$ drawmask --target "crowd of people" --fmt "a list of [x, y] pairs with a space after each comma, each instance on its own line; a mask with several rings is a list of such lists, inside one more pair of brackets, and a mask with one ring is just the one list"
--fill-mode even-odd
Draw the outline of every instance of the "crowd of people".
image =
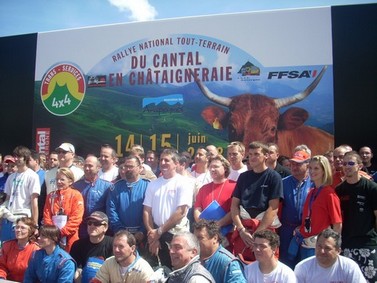
[[74, 145], [65, 142], [47, 155], [18, 145], [10, 155], [0, 156], [0, 201], [1, 233], [0, 278], [20, 282], [81, 282], [86, 283], [123, 282], [293, 282], [377, 282], [377, 164], [373, 163], [373, 154], [370, 147], [364, 145], [357, 153], [348, 145], [341, 145], [321, 155], [313, 155], [307, 145], [297, 145], [292, 151], [292, 157], [280, 156], [278, 145], [253, 142], [246, 146], [237, 140], [227, 146], [226, 155], [220, 155], [215, 145], [200, 146], [192, 157], [189, 153], [167, 148], [158, 153], [152, 150], [145, 151], [141, 145], [134, 144], [126, 157], [118, 158], [114, 149], [108, 144], [101, 145], [98, 153], [89, 154], [84, 158], [76, 154]]

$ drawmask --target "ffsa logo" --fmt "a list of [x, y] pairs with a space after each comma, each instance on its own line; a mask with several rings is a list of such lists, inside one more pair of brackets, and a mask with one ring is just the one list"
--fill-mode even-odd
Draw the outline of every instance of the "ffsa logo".
[[60, 63], [51, 67], [45, 74], [42, 80], [40, 93], [42, 102], [45, 108], [52, 114], [58, 116], [65, 116], [74, 112], [80, 105], [84, 99], [86, 88], [86, 84], [84, 74], [79, 68], [79, 67], [71, 63]]
[[317, 75], [317, 70], [310, 70], [298, 71], [295, 70], [291, 71], [281, 71], [269, 72], [268, 75], [268, 79], [281, 79], [286, 78], [290, 79], [311, 78], [315, 78]]

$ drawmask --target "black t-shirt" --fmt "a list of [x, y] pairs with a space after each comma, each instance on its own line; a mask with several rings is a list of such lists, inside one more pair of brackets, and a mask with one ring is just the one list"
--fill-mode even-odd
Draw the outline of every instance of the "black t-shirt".
[[89, 237], [77, 240], [73, 245], [70, 253], [73, 258], [76, 262], [78, 267], [84, 267], [86, 264], [89, 257], [95, 257], [105, 259], [113, 255], [113, 238], [109, 236], [105, 236], [105, 237], [100, 243], [94, 244], [90, 242]]
[[260, 173], [256, 173], [252, 170], [244, 172], [239, 177], [235, 189], [233, 193], [233, 197], [240, 199], [241, 204], [250, 215], [253, 219], [260, 213], [266, 211], [269, 205], [269, 201], [273, 199], [283, 199], [283, 189], [282, 180], [279, 174], [275, 171], [269, 168], [266, 169], [266, 170]]
[[274, 170], [279, 173], [279, 175], [282, 177], [280, 178], [284, 178], [291, 175], [291, 172], [287, 167], [280, 165], [278, 162]]
[[342, 243], [343, 248], [358, 248], [372, 246], [377, 246], [377, 233], [375, 227], [376, 225], [374, 211], [377, 211], [377, 184], [363, 177], [355, 184], [350, 184], [345, 181], [336, 187], [336, 192], [340, 199], [343, 222], [342, 231]]

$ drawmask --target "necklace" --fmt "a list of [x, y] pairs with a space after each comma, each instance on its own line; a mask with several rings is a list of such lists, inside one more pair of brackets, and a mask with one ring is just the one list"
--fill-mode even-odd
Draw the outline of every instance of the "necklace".
[[[220, 191], [217, 197], [217, 199], [218, 201], [220, 197], [223, 190], [224, 186], [227, 181], [227, 178], [222, 184]], [[212, 185], [212, 189], [211, 191], [212, 201], [216, 200], [214, 198], [214, 196], [215, 184], [213, 181]]]

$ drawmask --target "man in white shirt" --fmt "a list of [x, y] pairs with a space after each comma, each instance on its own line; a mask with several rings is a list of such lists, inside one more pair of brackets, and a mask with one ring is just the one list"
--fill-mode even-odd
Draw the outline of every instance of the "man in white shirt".
[[323, 231], [318, 235], [315, 252], [315, 256], [310, 257], [298, 263], [295, 268], [295, 272], [298, 282], [303, 283], [321, 282], [322, 283], [338, 282], [345, 283], [367, 283], [357, 263], [346, 257], [340, 255], [341, 239], [341, 235], [333, 230], [329, 228]]
[[[10, 212], [19, 217], [26, 216], [33, 218], [34, 222], [38, 224], [38, 198], [41, 189], [38, 175], [32, 169], [28, 168], [27, 164], [29, 161], [31, 155], [31, 151], [27, 148], [23, 146], [17, 146], [13, 152], [15, 163], [17, 167], [17, 171], [9, 176], [5, 184], [4, 191], [6, 194], [6, 199], [7, 207]], [[12, 223], [4, 219], [1, 234], [1, 241], [8, 240], [14, 238], [14, 233], [12, 230]]]
[[55, 150], [58, 154], [59, 162], [59, 167], [55, 167], [46, 172], [45, 177], [45, 181], [47, 192], [47, 196], [51, 192], [55, 190], [56, 179], [56, 175], [58, 168], [66, 167], [70, 169], [73, 173], [75, 178], [75, 182], [82, 178], [84, 174], [83, 170], [74, 165], [73, 162], [75, 154], [75, 148], [72, 144], [68, 143], [63, 143]]
[[245, 145], [241, 142], [237, 141], [235, 141], [230, 143], [227, 147], [227, 158], [230, 163], [231, 167], [230, 172], [228, 179], [235, 181], [237, 181], [240, 174], [248, 170], [247, 165], [243, 163], [243, 159], [245, 158]]
[[[280, 243], [278, 235], [270, 230], [262, 230], [254, 233], [254, 241], [252, 245], [252, 249], [255, 255], [256, 261], [250, 264], [245, 267], [245, 276], [248, 282], [259, 283], [271, 283], [275, 282], [284, 283], [294, 283], [298, 282], [302, 283], [302, 281], [297, 281], [294, 272], [287, 266], [276, 259], [276, 253], [278, 250]], [[320, 281], [311, 281], [314, 282], [322, 282]]]
[[189, 230], [189, 222], [187, 215], [188, 210], [192, 205], [193, 194], [192, 189], [187, 183], [186, 178], [176, 172], [179, 161], [179, 157], [176, 151], [169, 149], [165, 149], [162, 153], [160, 159], [160, 168], [162, 176], [150, 182], [147, 188], [144, 201], [143, 220], [147, 232], [149, 248], [150, 253], [154, 256], [159, 256], [162, 264], [171, 268], [171, 262], [167, 243], [170, 243], [174, 234], [180, 232]]
[[116, 180], [119, 174], [119, 169], [116, 165], [116, 164], [118, 160], [116, 153], [116, 151], [108, 144], [104, 144], [101, 146], [100, 153], [100, 157], [99, 159], [101, 164], [101, 168], [99, 172], [99, 178], [107, 181], [112, 182]]

